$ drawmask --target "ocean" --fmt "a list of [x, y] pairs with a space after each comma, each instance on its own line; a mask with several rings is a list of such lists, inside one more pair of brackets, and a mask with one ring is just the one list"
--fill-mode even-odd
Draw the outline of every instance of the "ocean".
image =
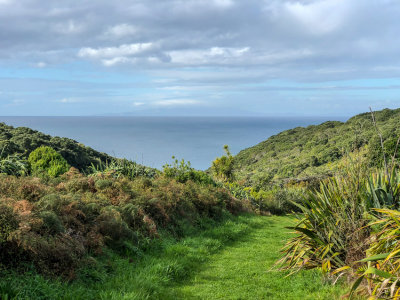
[[204, 170], [210, 167], [212, 160], [223, 154], [223, 145], [227, 144], [234, 155], [241, 150], [255, 145], [273, 135], [285, 130], [299, 126], [306, 126], [320, 123], [330, 120], [344, 121], [345, 118], [328, 118], [314, 117], [292, 118], [250, 117], [0, 117], [0, 121], [13, 126], [23, 126], [32, 128], [54, 136], [68, 137], [102, 152], [118, 157], [130, 159], [148, 166], [161, 169], [164, 164], [172, 162], [171, 156], [189, 161], [194, 168]]

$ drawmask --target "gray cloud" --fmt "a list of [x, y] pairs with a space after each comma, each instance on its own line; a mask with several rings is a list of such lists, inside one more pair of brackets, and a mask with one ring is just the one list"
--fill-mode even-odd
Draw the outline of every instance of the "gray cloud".
[[373, 0], [369, 1], [349, 0], [292, 1], [288, 0], [198, 0], [80, 1], [1, 0], [0, 5], [0, 36], [1, 44], [0, 53], [2, 60], [24, 60], [43, 65], [78, 60], [88, 60], [110, 67], [129, 65], [156, 68], [199, 66], [250, 67], [279, 68], [286, 77], [300, 77], [312, 70], [321, 69], [315, 73], [315, 79], [336, 76], [328, 69], [340, 69], [352, 77], [364, 74], [379, 74], [379, 68], [390, 74], [398, 74], [400, 65], [398, 30], [400, 26], [400, 2], [393, 0]]
[[[296, 114], [306, 101], [312, 108], [333, 105], [337, 101], [347, 103], [350, 96], [355, 102], [354, 107], [368, 107], [361, 99], [370, 99], [370, 104], [381, 103], [393, 106], [400, 101], [396, 95], [400, 82], [378, 83], [379, 79], [400, 77], [400, 41], [398, 37], [400, 25], [400, 2], [396, 0], [126, 0], [77, 1], [73, 0], [45, 1], [35, 0], [0, 0], [0, 68], [13, 70], [34, 68], [37, 72], [20, 72], [13, 77], [11, 71], [0, 73], [0, 99], [10, 107], [25, 105], [28, 114], [31, 110], [25, 103], [53, 103], [46, 108], [72, 114], [86, 103], [89, 110], [118, 112], [126, 110], [169, 109], [180, 107], [187, 112], [193, 107], [208, 114], [207, 108], [230, 107], [236, 112], [248, 109], [258, 113], [265, 107], [275, 106], [273, 113], [281, 109], [280, 103], [290, 103]], [[331, 81], [354, 81], [369, 80], [367, 85], [348, 82], [337, 84]], [[99, 103], [98, 107], [89, 106], [94, 102]]]

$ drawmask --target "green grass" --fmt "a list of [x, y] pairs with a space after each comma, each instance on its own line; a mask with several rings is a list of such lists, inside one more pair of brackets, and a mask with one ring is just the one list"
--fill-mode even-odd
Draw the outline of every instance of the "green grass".
[[199, 224], [200, 229], [187, 228], [186, 237], [178, 242], [172, 238], [165, 238], [152, 243], [149, 250], [143, 253], [139, 251], [135, 256], [124, 258], [112, 252], [107, 253], [100, 261], [101, 268], [96, 266], [82, 270], [77, 274], [77, 280], [70, 284], [44, 278], [32, 272], [24, 275], [8, 274], [0, 277], [0, 299], [6, 294], [22, 299], [333, 299], [340, 293], [341, 288], [322, 283], [320, 275], [316, 271], [299, 273], [286, 279], [284, 272], [270, 269], [279, 256], [279, 250], [289, 235], [288, 230], [283, 227], [291, 223], [291, 217], [264, 217], [247, 215], [229, 219], [221, 224], [209, 221]]
[[202, 266], [200, 271], [182, 285], [175, 287], [175, 291], [185, 299], [333, 299], [340, 294], [340, 287], [334, 287], [329, 284], [323, 284], [320, 274], [314, 271], [304, 271], [285, 279], [285, 273], [272, 268], [279, 256], [279, 250], [288, 235], [288, 230], [283, 227], [293, 220], [289, 217], [272, 216], [274, 217], [253, 217], [251, 221], [253, 228], [237, 242], [210, 257], [208, 262]]

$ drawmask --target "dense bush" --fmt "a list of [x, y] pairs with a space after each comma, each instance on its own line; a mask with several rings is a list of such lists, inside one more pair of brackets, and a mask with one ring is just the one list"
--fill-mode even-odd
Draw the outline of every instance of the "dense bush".
[[70, 167], [65, 159], [58, 153], [52, 148], [47, 146], [42, 146], [31, 152], [28, 158], [28, 162], [30, 163], [32, 174], [39, 175], [46, 174], [51, 177], [56, 177], [68, 171]]
[[146, 244], [148, 239], [157, 237], [160, 229], [169, 230], [172, 234], [179, 235], [184, 224], [191, 224], [195, 226], [202, 218], [213, 218], [217, 220], [227, 212], [236, 213], [243, 209], [242, 203], [231, 196], [225, 189], [207, 184], [199, 184], [190, 179], [182, 183], [162, 175], [154, 178], [137, 177], [131, 180], [123, 176], [114, 177], [112, 173], [100, 173], [89, 176], [82, 175], [76, 169], [72, 169], [57, 180], [51, 180], [28, 177], [0, 176], [0, 265], [7, 267], [29, 263], [33, 263], [39, 272], [51, 274], [59, 274], [73, 279], [76, 269], [89, 255], [101, 253], [106, 246], [122, 253], [128, 253]]
[[197, 183], [204, 184], [215, 185], [214, 181], [206, 172], [196, 170], [192, 168], [190, 162], [187, 162], [183, 159], [180, 161], [174, 157], [171, 158], [174, 160], [172, 164], [167, 164], [163, 166], [163, 175], [168, 178], [173, 178], [179, 182], [184, 183], [190, 180]]
[[12, 232], [18, 228], [18, 221], [14, 213], [12, 208], [5, 205], [1, 203], [0, 206], [0, 245], [8, 240], [8, 238], [11, 232]]
[[256, 213], [263, 214], [271, 214], [280, 215], [299, 211], [299, 207], [294, 204], [300, 202], [306, 189], [303, 187], [283, 187], [273, 186], [266, 190], [258, 189], [251, 187], [244, 187], [236, 182], [226, 183], [223, 186], [230, 191], [233, 196], [239, 199], [248, 201]]
[[87, 170], [92, 164], [96, 165], [100, 162], [104, 163], [112, 159], [109, 155], [98, 152], [75, 141], [67, 138], [53, 137], [25, 127], [14, 128], [3, 123], [0, 123], [0, 150], [5, 158], [6, 156], [17, 154], [22, 155], [23, 158], [27, 159], [30, 153], [40, 146], [48, 146], [53, 148], [67, 160], [68, 164], [82, 171]]
[[[383, 158], [379, 140], [369, 112], [355, 116], [344, 123], [340, 122], [326, 122], [319, 125], [314, 125], [304, 128], [300, 127], [281, 132], [254, 146], [239, 152], [234, 158], [233, 173], [237, 180], [244, 181], [246, 186], [260, 186], [263, 190], [272, 183], [280, 183], [286, 178], [301, 178], [321, 176], [332, 172], [345, 154], [362, 148], [367, 145], [369, 146], [368, 164], [375, 167], [382, 167]], [[400, 109], [392, 110], [386, 109], [375, 113], [376, 120], [385, 141], [385, 152], [388, 156], [392, 156], [396, 147], [400, 124]], [[396, 157], [400, 159], [400, 148], [398, 148]]]

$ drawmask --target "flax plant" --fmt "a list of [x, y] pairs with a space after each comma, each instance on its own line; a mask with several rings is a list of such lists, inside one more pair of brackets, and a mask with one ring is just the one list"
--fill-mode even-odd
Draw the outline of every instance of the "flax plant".
[[26, 160], [21, 158], [17, 155], [8, 155], [8, 156], [4, 158], [0, 158], [0, 173], [7, 174], [7, 175], [22, 176], [27, 175], [29, 172], [29, 166]]
[[369, 294], [374, 299], [400, 299], [400, 211], [398, 211], [400, 194], [400, 177], [398, 172], [393, 172], [391, 176], [391, 186], [390, 190], [394, 193], [389, 192], [388, 179], [382, 173], [375, 177], [375, 183], [380, 183], [382, 188], [378, 189], [381, 200], [388, 201], [392, 200], [391, 207], [396, 209], [381, 208], [373, 209], [377, 219], [369, 224], [369, 227], [373, 229], [375, 233], [370, 237], [370, 245], [366, 252], [367, 257], [359, 262], [364, 264], [357, 270], [359, 277], [354, 283], [352, 289], [352, 293], [357, 292], [363, 294]]
[[304, 198], [302, 204], [293, 203], [300, 208], [302, 214], [296, 226], [292, 227], [296, 234], [285, 246], [282, 250], [284, 255], [280, 261], [284, 269], [289, 269], [294, 272], [303, 269], [321, 268], [326, 274], [346, 266], [349, 262], [362, 258], [363, 252], [365, 248], [364, 241], [370, 230], [364, 226], [368, 223], [367, 211], [375, 205], [368, 193], [368, 183], [366, 174], [367, 170], [365, 162], [365, 157], [361, 151], [354, 154], [350, 154], [339, 172], [333, 177], [322, 182], [319, 190], [309, 191]]

